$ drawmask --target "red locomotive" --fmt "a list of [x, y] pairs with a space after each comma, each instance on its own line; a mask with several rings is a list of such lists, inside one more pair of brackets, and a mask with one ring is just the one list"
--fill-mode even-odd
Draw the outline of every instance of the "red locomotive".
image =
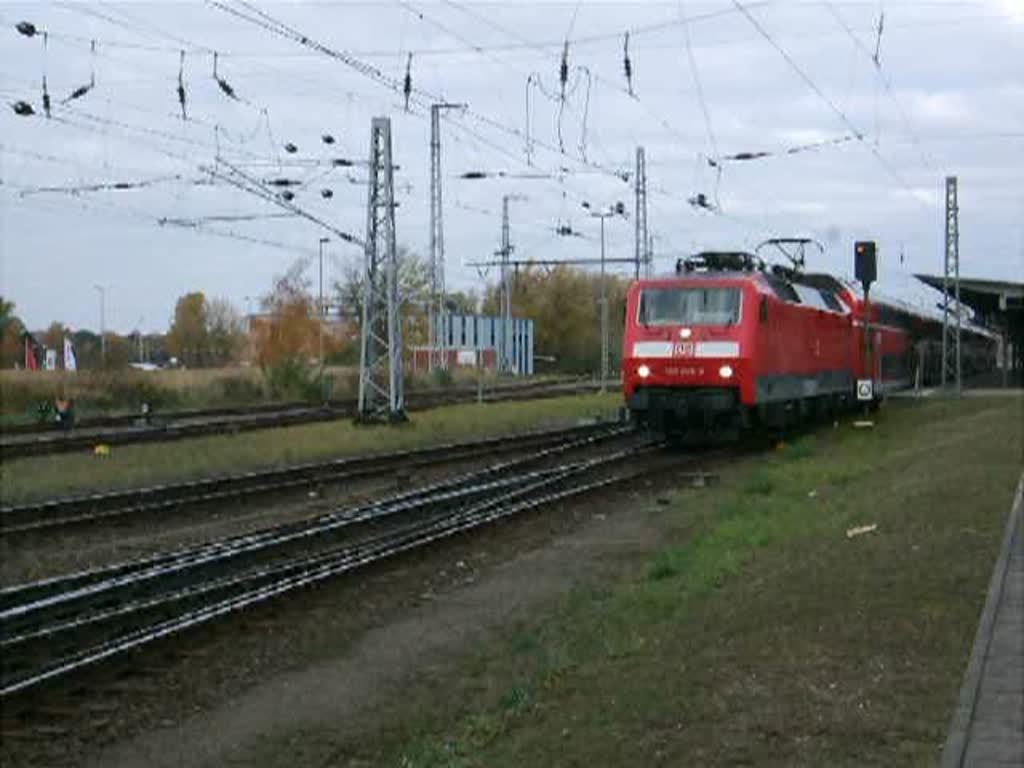
[[[936, 345], [941, 349], [941, 322], [899, 302], [870, 299], [870, 345], [864, 343], [865, 302], [858, 288], [834, 277], [775, 266], [768, 269], [758, 257], [744, 252], [713, 252], [680, 261], [674, 276], [637, 281], [628, 290], [622, 366], [625, 400], [635, 420], [656, 431], [677, 438], [733, 434], [750, 425], [777, 428], [817, 416], [834, 413], [857, 402], [857, 381], [870, 379], [875, 403], [890, 390], [927, 382], [937, 367]], [[992, 369], [995, 359], [995, 336], [978, 328], [967, 328], [962, 335], [964, 373]]]

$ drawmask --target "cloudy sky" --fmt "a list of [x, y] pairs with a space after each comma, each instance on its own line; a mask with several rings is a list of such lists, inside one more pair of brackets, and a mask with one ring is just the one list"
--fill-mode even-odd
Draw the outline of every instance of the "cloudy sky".
[[[908, 274], [942, 271], [944, 177], [955, 173], [960, 181], [962, 274], [1020, 280], [1024, 271], [1024, 0], [977, 2], [437, 2], [251, 2], [0, 2], [0, 290], [33, 329], [57, 319], [76, 328], [98, 326], [98, 285], [108, 286], [107, 326], [120, 331], [166, 329], [177, 296], [193, 289], [228, 298], [244, 312], [295, 259], [306, 258], [315, 284], [318, 239], [330, 236], [325, 263], [328, 280], [362, 255], [332, 232], [225, 181], [229, 165], [254, 180], [294, 179], [295, 205], [340, 232], [364, 235], [369, 127], [373, 115], [392, 117], [398, 241], [424, 254], [429, 240], [429, 104], [437, 98], [469, 106], [446, 112], [442, 127], [447, 282], [452, 289], [472, 289], [495, 277], [467, 264], [491, 258], [498, 242], [502, 196], [517, 195], [510, 204], [513, 239], [519, 258], [568, 259], [598, 256], [598, 224], [582, 206], [602, 207], [622, 200], [632, 215], [635, 147], [645, 147], [656, 268], [669, 270], [678, 255], [700, 249], [752, 249], [767, 236], [816, 236], [827, 248], [811, 267], [848, 273], [853, 239], [872, 238], [880, 242], [884, 286], [894, 293], [925, 301]], [[607, 222], [608, 256], [633, 256], [633, 216]], [[401, 86], [408, 64], [414, 91], [407, 111]], [[630, 83], [624, 75], [624, 36], [629, 31]], [[51, 119], [43, 116], [42, 77], [51, 99]], [[177, 93], [180, 68], [185, 94], [185, 121]], [[229, 97], [214, 78], [214, 53], [219, 77], [238, 98]], [[16, 31], [22, 20], [35, 25], [33, 37]], [[563, 53], [568, 64], [564, 95], [559, 73]], [[17, 102], [31, 104], [34, 115], [16, 114]], [[282, 24], [317, 47], [290, 39]], [[569, 226], [581, 236], [558, 236], [556, 228]], [[714, 209], [689, 203], [699, 193]]]

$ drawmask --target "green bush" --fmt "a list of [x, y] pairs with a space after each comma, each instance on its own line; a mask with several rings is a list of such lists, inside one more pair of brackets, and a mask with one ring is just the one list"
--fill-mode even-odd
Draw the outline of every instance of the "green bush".
[[319, 400], [321, 395], [319, 379], [311, 367], [297, 357], [283, 360], [264, 369], [264, 374], [272, 398], [285, 400], [290, 399], [314, 401]]

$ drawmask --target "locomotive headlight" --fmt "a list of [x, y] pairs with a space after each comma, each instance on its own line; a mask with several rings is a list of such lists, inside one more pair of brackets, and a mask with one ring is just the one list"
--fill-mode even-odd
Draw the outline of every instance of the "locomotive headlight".
[[727, 379], [733, 377], [733, 368], [729, 365], [724, 365], [719, 368], [719, 374], [722, 378]]
[[637, 369], [637, 374], [640, 378], [644, 379], [650, 376], [651, 371], [648, 365], [642, 363]]
[[689, 339], [692, 335], [692, 328], [685, 327], [680, 329], [679, 334], [682, 339]]

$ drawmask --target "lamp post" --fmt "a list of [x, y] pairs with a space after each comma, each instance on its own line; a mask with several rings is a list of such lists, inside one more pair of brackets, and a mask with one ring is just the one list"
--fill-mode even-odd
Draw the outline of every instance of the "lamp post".
[[605, 266], [605, 219], [614, 216], [626, 217], [624, 203], [620, 202], [601, 211], [594, 211], [588, 202], [584, 201], [581, 206], [587, 209], [592, 217], [599, 218], [600, 222], [600, 300], [601, 315], [600, 317], [601, 329], [601, 393], [605, 392], [607, 383], [610, 353], [609, 344], [609, 321], [607, 288]]
[[318, 311], [318, 336], [319, 352], [321, 395], [322, 400], [326, 401], [324, 373], [325, 368], [324, 351], [323, 328], [324, 302], [323, 304], [323, 247], [325, 243], [330, 242], [330, 238], [322, 237], [319, 240], [319, 288]]

